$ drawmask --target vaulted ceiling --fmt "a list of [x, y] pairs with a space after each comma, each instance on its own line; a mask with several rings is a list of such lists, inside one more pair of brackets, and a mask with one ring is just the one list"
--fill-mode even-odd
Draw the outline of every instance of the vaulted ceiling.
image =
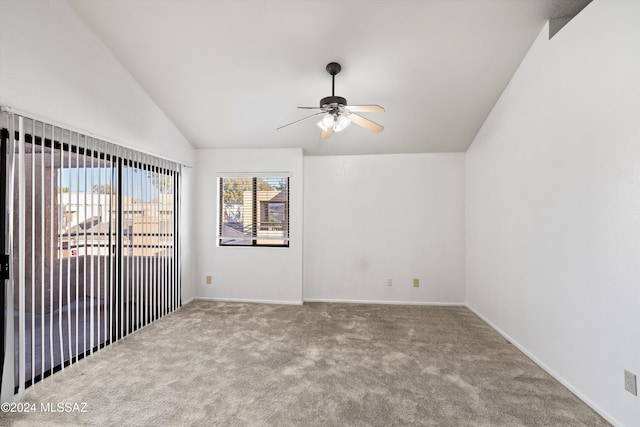
[[[196, 148], [274, 148], [303, 147], [308, 154], [351, 154], [465, 151], [547, 20], [575, 14], [591, 0], [165, 0], [69, 0], [73, 7], [182, 133]], [[321, 98], [331, 94], [331, 79], [324, 66], [334, 60], [343, 66], [336, 78], [336, 94], [345, 97], [352, 104], [380, 104], [387, 112], [361, 114], [385, 126], [384, 132], [376, 134], [352, 124], [348, 129], [323, 141], [314, 118], [280, 130], [275, 128], [310, 114], [296, 106], [317, 106]]]

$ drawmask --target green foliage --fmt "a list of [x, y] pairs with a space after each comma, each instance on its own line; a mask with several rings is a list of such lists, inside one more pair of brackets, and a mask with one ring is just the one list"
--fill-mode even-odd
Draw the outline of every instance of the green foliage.
[[280, 191], [285, 190], [287, 185], [286, 179], [282, 179], [274, 183], [272, 187], [274, 189], [272, 190]]
[[274, 189], [272, 185], [271, 185], [263, 179], [261, 178], [257, 178], [257, 187], [258, 191], [273, 191]]
[[152, 185], [158, 189], [161, 194], [169, 194], [173, 193], [173, 177], [169, 175], [148, 172], [148, 177]]
[[223, 201], [226, 203], [243, 203], [243, 195], [244, 191], [252, 191], [252, 178], [223, 178], [223, 190], [224, 188]]
[[272, 179], [254, 178], [237, 178], [223, 178], [223, 190], [224, 188], [223, 201], [226, 203], [243, 203], [243, 195], [245, 191], [253, 191], [253, 179], [256, 179], [256, 187], [257, 191], [283, 191], [286, 187], [286, 180], [280, 180], [276, 181]]

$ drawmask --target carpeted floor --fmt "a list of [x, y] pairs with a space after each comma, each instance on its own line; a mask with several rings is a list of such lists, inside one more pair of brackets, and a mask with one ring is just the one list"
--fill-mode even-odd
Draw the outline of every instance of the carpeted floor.
[[[37, 425], [123, 425], [326, 426], [382, 426], [405, 425], [449, 426], [590, 426], [609, 425], [597, 414], [464, 307], [361, 305], [316, 303], [290, 306], [195, 301], [140, 331], [26, 390], [25, 402], [35, 403], [36, 413], [0, 414], [0, 425], [30, 426]], [[42, 413], [42, 404], [57, 408], [57, 403], [68, 403], [66, 409], [85, 412]]]

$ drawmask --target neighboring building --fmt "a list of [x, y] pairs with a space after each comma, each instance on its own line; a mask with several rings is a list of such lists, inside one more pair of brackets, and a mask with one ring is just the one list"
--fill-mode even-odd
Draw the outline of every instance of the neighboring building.
[[[87, 255], [106, 255], [116, 247], [116, 233], [118, 209], [115, 202], [117, 197], [108, 194], [68, 192], [58, 194], [58, 204], [61, 214], [61, 225], [59, 233], [58, 257], [71, 257]], [[123, 239], [124, 255], [129, 256], [169, 256], [173, 253], [165, 253], [166, 249], [173, 247], [173, 222], [174, 200], [172, 194], [163, 194], [149, 201], [138, 200], [125, 196], [123, 200], [122, 215]]]

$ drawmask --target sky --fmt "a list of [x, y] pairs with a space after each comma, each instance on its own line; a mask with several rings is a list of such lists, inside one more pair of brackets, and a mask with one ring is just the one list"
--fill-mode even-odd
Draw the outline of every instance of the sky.
[[[116, 172], [116, 168], [85, 168], [81, 167], [79, 168], [66, 168], [58, 169], [57, 180], [56, 184], [60, 188], [68, 188], [70, 192], [90, 192], [94, 186], [99, 186], [112, 185], [115, 192], [116, 186], [114, 178]], [[159, 189], [154, 183], [148, 172], [135, 168], [125, 167], [123, 171], [123, 194], [138, 200], [149, 201], [159, 196]]]

